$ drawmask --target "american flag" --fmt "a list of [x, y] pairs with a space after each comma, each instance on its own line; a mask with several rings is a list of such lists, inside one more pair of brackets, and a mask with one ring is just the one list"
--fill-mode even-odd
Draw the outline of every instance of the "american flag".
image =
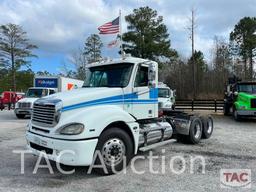
[[108, 48], [113, 48], [118, 46], [119, 42], [119, 40], [117, 39], [114, 40], [108, 43]]
[[117, 17], [117, 18], [110, 22], [108, 22], [99, 27], [98, 29], [100, 32], [100, 34], [114, 34], [119, 33], [119, 17]]

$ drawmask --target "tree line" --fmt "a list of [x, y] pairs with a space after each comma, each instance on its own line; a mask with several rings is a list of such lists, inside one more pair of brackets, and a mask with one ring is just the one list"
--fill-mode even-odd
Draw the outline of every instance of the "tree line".
[[[251, 80], [255, 79], [255, 74], [254, 65], [256, 53], [256, 17], [244, 17], [235, 25], [228, 40], [222, 37], [217, 36], [213, 37], [214, 41], [212, 48], [212, 59], [206, 61], [202, 50], [194, 50], [190, 58], [185, 58], [171, 47], [170, 35], [164, 22], [164, 18], [158, 14], [156, 10], [146, 6], [134, 9], [133, 12], [125, 17], [127, 24], [127, 32], [123, 34], [123, 43], [124, 51], [134, 56], [153, 60], [159, 62], [159, 76], [160, 80], [168, 84], [172, 89], [176, 89], [178, 98], [186, 99], [189, 98], [199, 98], [203, 99], [208, 98], [222, 98], [225, 84], [229, 76], [236, 75], [240, 77], [244, 80]], [[31, 43], [20, 25], [9, 24], [0, 26], [0, 92], [4, 90], [20, 90], [32, 85], [32, 81], [34, 73], [30, 69], [31, 64], [29, 58], [37, 56], [32, 53], [38, 47]], [[60, 75], [81, 79], [85, 79], [86, 68], [87, 64], [98, 61], [102, 59], [102, 51], [103, 44], [99, 35], [95, 34], [91, 34], [85, 41], [83, 47], [73, 52], [69, 62], [74, 64], [76, 70], [70, 70], [66, 65]], [[52, 75], [45, 71], [36, 72], [41, 75]], [[28, 70], [20, 70], [22, 66], [26, 66]], [[191, 86], [194, 79], [196, 80], [196, 86]], [[191, 72], [195, 69], [195, 73]], [[23, 80], [24, 84], [20, 84]]]

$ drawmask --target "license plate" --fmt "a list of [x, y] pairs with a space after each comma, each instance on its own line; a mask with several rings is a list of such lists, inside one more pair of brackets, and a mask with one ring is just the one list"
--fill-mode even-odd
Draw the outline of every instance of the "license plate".
[[34, 137], [34, 143], [38, 145], [40, 145], [41, 142], [40, 138], [36, 137]]
[[41, 139], [37, 137], [34, 137], [34, 143], [38, 145], [47, 146], [47, 141]]

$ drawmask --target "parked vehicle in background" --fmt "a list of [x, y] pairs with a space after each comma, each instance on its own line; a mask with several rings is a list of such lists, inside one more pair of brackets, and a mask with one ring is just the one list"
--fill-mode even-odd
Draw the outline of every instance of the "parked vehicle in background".
[[6, 107], [8, 107], [9, 111], [13, 105], [14, 108], [14, 106], [17, 101], [18, 100], [17, 95], [15, 92], [11, 91], [4, 91], [3, 93], [2, 91], [0, 103], [1, 107], [0, 108], [3, 109]]
[[[196, 144], [200, 142], [201, 138], [210, 138], [213, 131], [213, 119], [208, 116], [204, 118], [168, 109], [164, 109], [162, 115], [159, 114], [158, 103], [158, 62], [127, 56], [117, 59], [99, 62], [88, 65], [88, 69], [85, 82], [83, 88], [67, 92], [63, 92], [37, 100], [34, 104], [32, 118], [29, 123], [26, 135], [28, 149], [35, 155], [39, 155], [41, 151], [45, 151], [49, 159], [57, 161], [63, 164], [76, 166], [101, 165], [104, 163], [106, 169], [97, 169], [100, 173], [107, 174], [112, 174], [114, 170], [119, 171], [124, 168], [138, 151], [145, 151], [170, 143], [176, 135], [181, 139], [191, 143]], [[95, 154], [101, 153], [102, 159], [97, 155], [94, 162]], [[66, 154], [65, 150], [69, 150]]]
[[5, 107], [3, 103], [2, 95], [0, 95], [0, 110], [3, 110]]
[[243, 117], [256, 117], [256, 82], [249, 82], [243, 81], [237, 77], [233, 77], [229, 79], [227, 87], [225, 94], [224, 103], [224, 114], [227, 115], [231, 113], [232, 113], [235, 120], [239, 120]]
[[68, 78], [62, 77], [36, 76], [34, 79], [34, 87], [29, 88], [24, 98], [18, 101], [15, 106], [15, 113], [18, 119], [19, 118], [25, 118], [26, 115], [31, 115], [33, 104], [37, 99], [43, 97], [54, 94], [58, 92], [66, 91], [81, 87], [82, 87], [83, 83], [83, 81], [75, 79]]
[[16, 98], [17, 101], [15, 102], [19, 101], [19, 100], [24, 98], [25, 97], [25, 93], [21, 92], [16, 92], [16, 96], [17, 100]]
[[175, 97], [176, 97], [175, 93], [176, 91], [171, 89], [165, 84], [161, 82], [159, 82], [158, 85], [158, 101], [159, 109], [161, 109], [165, 108], [174, 110], [175, 108]]

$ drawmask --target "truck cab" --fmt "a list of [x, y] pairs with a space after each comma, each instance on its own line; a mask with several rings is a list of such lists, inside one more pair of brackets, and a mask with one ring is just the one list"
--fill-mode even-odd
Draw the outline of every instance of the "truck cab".
[[[240, 80], [238, 82], [237, 78], [232, 78], [228, 81], [230, 82], [227, 87], [227, 89], [225, 93], [224, 104], [224, 114], [227, 115], [231, 112], [232, 113], [235, 120], [239, 120], [244, 117], [256, 117], [256, 82], [248, 82]], [[235, 79], [236, 81], [232, 80]]]
[[38, 99], [42, 97], [43, 97], [56, 93], [56, 89], [52, 88], [38, 87], [32, 87], [28, 89], [25, 95], [25, 98], [19, 100], [15, 105], [15, 113], [17, 118], [25, 118], [26, 114], [30, 116], [32, 112], [33, 103]]
[[[102, 158], [105, 168], [98, 171], [104, 174], [113, 174], [113, 168], [118, 171], [124, 167], [124, 163], [130, 161], [133, 156], [139, 151], [145, 151], [150, 149], [170, 142], [174, 134], [179, 134], [190, 141], [195, 144], [199, 142], [201, 137], [210, 138], [213, 128], [213, 123], [211, 118], [205, 118], [204, 122], [198, 117], [181, 113], [175, 113], [167, 111], [164, 117], [158, 117], [158, 65], [156, 62], [144, 59], [127, 56], [118, 59], [106, 60], [88, 65], [86, 79], [82, 88], [66, 92], [62, 92], [39, 99], [34, 103], [33, 108], [32, 117], [26, 132], [27, 146], [35, 155], [39, 155], [41, 151], [45, 151], [49, 159], [68, 165], [79, 166], [86, 166], [101, 163], [101, 158], [97, 157], [98, 151]], [[204, 129], [202, 125], [206, 125]]]
[[161, 82], [159, 82], [158, 89], [158, 97], [159, 109], [170, 109], [174, 110], [175, 108], [175, 90], [170, 89], [170, 87], [169, 87], [165, 84]]

